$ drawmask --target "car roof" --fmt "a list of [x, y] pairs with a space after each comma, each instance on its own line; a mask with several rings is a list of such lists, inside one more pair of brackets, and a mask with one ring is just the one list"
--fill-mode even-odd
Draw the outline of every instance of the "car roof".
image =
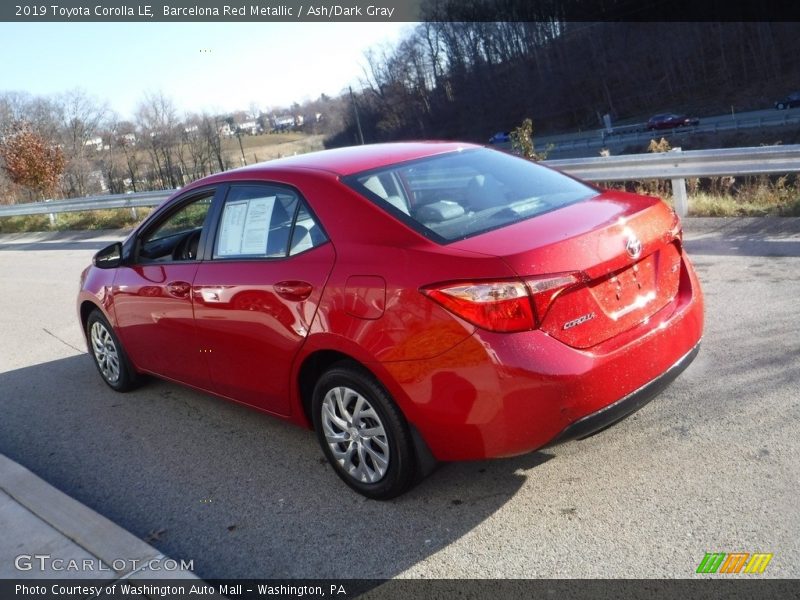
[[330, 172], [337, 175], [344, 176], [393, 164], [465, 149], [482, 147], [473, 144], [457, 142], [434, 142], [407, 142], [374, 144], [326, 150], [273, 160], [226, 172], [225, 176], [235, 173], [267, 174], [272, 171], [301, 170], [311, 169]]

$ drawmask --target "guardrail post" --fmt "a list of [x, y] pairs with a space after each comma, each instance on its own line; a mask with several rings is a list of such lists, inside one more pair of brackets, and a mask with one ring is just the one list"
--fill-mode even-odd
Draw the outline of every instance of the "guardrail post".
[[[686, 186], [686, 180], [683, 178], [673, 178], [671, 181], [673, 200], [675, 210], [680, 217], [685, 217], [688, 213], [688, 198]], [[682, 150], [679, 146], [669, 151], [671, 152], [681, 152]]]
[[138, 221], [138, 215], [137, 208], [134, 206], [131, 207], [131, 212], [132, 218], [136, 221]]
[[49, 219], [50, 225], [51, 227], [55, 226], [56, 222], [56, 217], [55, 213], [49, 213]]
[[688, 199], [686, 187], [686, 180], [682, 178], [671, 179], [673, 199], [675, 210], [680, 217], [685, 217], [688, 213]]

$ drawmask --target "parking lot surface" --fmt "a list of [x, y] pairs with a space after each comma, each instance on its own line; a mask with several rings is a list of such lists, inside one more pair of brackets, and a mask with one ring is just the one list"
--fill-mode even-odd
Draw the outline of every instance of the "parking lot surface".
[[598, 435], [517, 458], [444, 465], [404, 497], [384, 503], [367, 500], [344, 487], [325, 462], [313, 434], [238, 405], [155, 379], [131, 394], [117, 395], [104, 385], [86, 353], [74, 306], [79, 274], [95, 252], [119, 233], [0, 235], [0, 332], [0, 452], [173, 558], [191, 560], [199, 577], [452, 578], [513, 577], [566, 577], [691, 578], [706, 552], [773, 552], [765, 577], [800, 577], [800, 302], [800, 220], [688, 219], [685, 238], [706, 293], [706, 332], [699, 358], [666, 391], [635, 415]]

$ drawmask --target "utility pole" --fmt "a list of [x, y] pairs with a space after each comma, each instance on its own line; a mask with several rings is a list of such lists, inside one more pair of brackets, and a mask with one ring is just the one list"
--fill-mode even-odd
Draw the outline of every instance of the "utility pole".
[[349, 86], [349, 91], [353, 107], [357, 128], [360, 144], [364, 146], [364, 138], [363, 133], [361, 127], [359, 115], [356, 102], [354, 96], [352, 89], [352, 86]]
[[246, 167], [247, 163], [245, 156], [241, 139], [241, 132], [240, 128], [237, 127], [236, 132], [236, 134], [240, 148], [242, 158], [242, 162]]

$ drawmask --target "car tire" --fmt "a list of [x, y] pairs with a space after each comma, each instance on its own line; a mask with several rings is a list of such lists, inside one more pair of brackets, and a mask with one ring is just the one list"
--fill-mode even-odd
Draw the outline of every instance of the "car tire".
[[408, 490], [415, 481], [416, 463], [412, 438], [408, 424], [389, 394], [371, 373], [351, 362], [343, 362], [335, 365], [320, 377], [313, 392], [312, 409], [313, 422], [318, 440], [327, 459], [339, 477], [354, 490], [370, 499], [385, 500], [398, 496]]
[[782, 110], [786, 109], [786, 105], [784, 103], [780, 102], [776, 104], [776, 109], [781, 110]]
[[133, 368], [116, 334], [106, 318], [99, 310], [95, 309], [88, 317], [86, 325], [86, 338], [93, 361], [104, 382], [117, 392], [126, 392], [135, 388], [139, 382], [137, 374]]

